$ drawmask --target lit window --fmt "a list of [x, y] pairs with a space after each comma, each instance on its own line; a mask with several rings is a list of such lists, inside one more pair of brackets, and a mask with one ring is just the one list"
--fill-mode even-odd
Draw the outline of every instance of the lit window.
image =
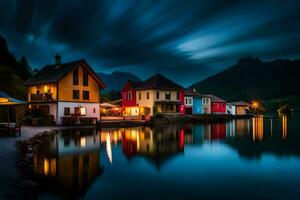
[[81, 137], [80, 140], [80, 147], [85, 147], [86, 145], [86, 138], [85, 137]]
[[82, 115], [86, 115], [86, 109], [87, 108], [83, 107], [81, 108], [80, 109], [80, 114]]

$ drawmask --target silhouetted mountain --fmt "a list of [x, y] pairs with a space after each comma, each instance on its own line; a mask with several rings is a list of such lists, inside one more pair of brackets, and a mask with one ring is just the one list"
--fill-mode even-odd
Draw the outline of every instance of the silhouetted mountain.
[[110, 74], [102, 73], [97, 73], [97, 74], [106, 85], [107, 86], [103, 93], [107, 93], [112, 91], [119, 92], [121, 91], [127, 80], [140, 81], [142, 80], [132, 73], [120, 72], [117, 71]]
[[219, 96], [229, 101], [242, 99], [246, 100], [261, 99], [270, 99], [284, 97], [288, 96], [299, 95], [300, 91], [298, 87], [299, 83], [300, 60], [277, 60], [269, 62], [263, 62], [256, 58], [249, 57], [240, 59], [235, 65], [217, 74], [197, 83], [193, 84], [188, 88], [195, 88], [202, 93], [211, 93]]

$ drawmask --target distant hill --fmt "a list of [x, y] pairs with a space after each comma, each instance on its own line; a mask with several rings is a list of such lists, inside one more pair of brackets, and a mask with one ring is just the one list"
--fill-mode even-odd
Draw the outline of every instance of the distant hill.
[[107, 87], [103, 92], [103, 93], [107, 93], [113, 91], [115, 91], [120, 92], [125, 84], [127, 80], [140, 81], [141, 81], [141, 79], [135, 75], [131, 73], [123, 72], [119, 72], [117, 71], [110, 74], [102, 73], [97, 73], [97, 74], [106, 85]]
[[299, 84], [300, 60], [277, 60], [269, 62], [263, 62], [256, 58], [249, 57], [240, 59], [235, 65], [217, 74], [197, 83], [193, 84], [188, 88], [195, 88], [202, 93], [210, 93], [215, 94], [229, 101], [244, 99], [245, 100], [261, 99], [265, 100], [298, 95], [300, 94]]

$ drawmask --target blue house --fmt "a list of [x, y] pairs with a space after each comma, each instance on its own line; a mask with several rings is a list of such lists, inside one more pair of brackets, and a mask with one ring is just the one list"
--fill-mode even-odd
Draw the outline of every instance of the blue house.
[[193, 91], [189, 90], [186, 90], [185, 93], [185, 101], [184, 99], [185, 107], [185, 113], [188, 114], [203, 114], [203, 100], [202, 95], [194, 90]]

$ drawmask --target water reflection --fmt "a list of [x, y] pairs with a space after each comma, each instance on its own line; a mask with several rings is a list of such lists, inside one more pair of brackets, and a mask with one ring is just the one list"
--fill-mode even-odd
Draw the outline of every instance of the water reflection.
[[[103, 129], [96, 131], [95, 129], [71, 130], [64, 130], [59, 134], [42, 143], [34, 149], [34, 169], [36, 174], [49, 180], [53, 180], [61, 188], [70, 191], [85, 191], [93, 181], [99, 174], [100, 168], [100, 164], [107, 160], [109, 164], [104, 167], [104, 173], [106, 168], [117, 166], [120, 161], [120, 153], [128, 161], [134, 158], [144, 159], [158, 170], [171, 159], [180, 155], [189, 156], [182, 153], [189, 147], [200, 147], [208, 144], [213, 148], [215, 143], [222, 143], [236, 150], [241, 158], [258, 158], [264, 153], [271, 153], [277, 155], [300, 155], [298, 142], [293, 142], [298, 140], [298, 136], [294, 135], [287, 138], [288, 132], [288, 116], [282, 116], [277, 119], [270, 119], [259, 116], [251, 119], [232, 120], [225, 123], [201, 124], [189, 124], [149, 127], [117, 128]], [[104, 160], [100, 161], [100, 153], [104, 156]], [[115, 149], [121, 149], [120, 152]], [[281, 143], [284, 139], [285, 143]]]
[[98, 174], [100, 169], [99, 162], [100, 164], [100, 134], [97, 134], [96, 130], [66, 130], [61, 134], [55, 135], [34, 149], [34, 170], [37, 175], [40, 175], [40, 178], [46, 177], [58, 184], [62, 189], [82, 191], [89, 185]]

